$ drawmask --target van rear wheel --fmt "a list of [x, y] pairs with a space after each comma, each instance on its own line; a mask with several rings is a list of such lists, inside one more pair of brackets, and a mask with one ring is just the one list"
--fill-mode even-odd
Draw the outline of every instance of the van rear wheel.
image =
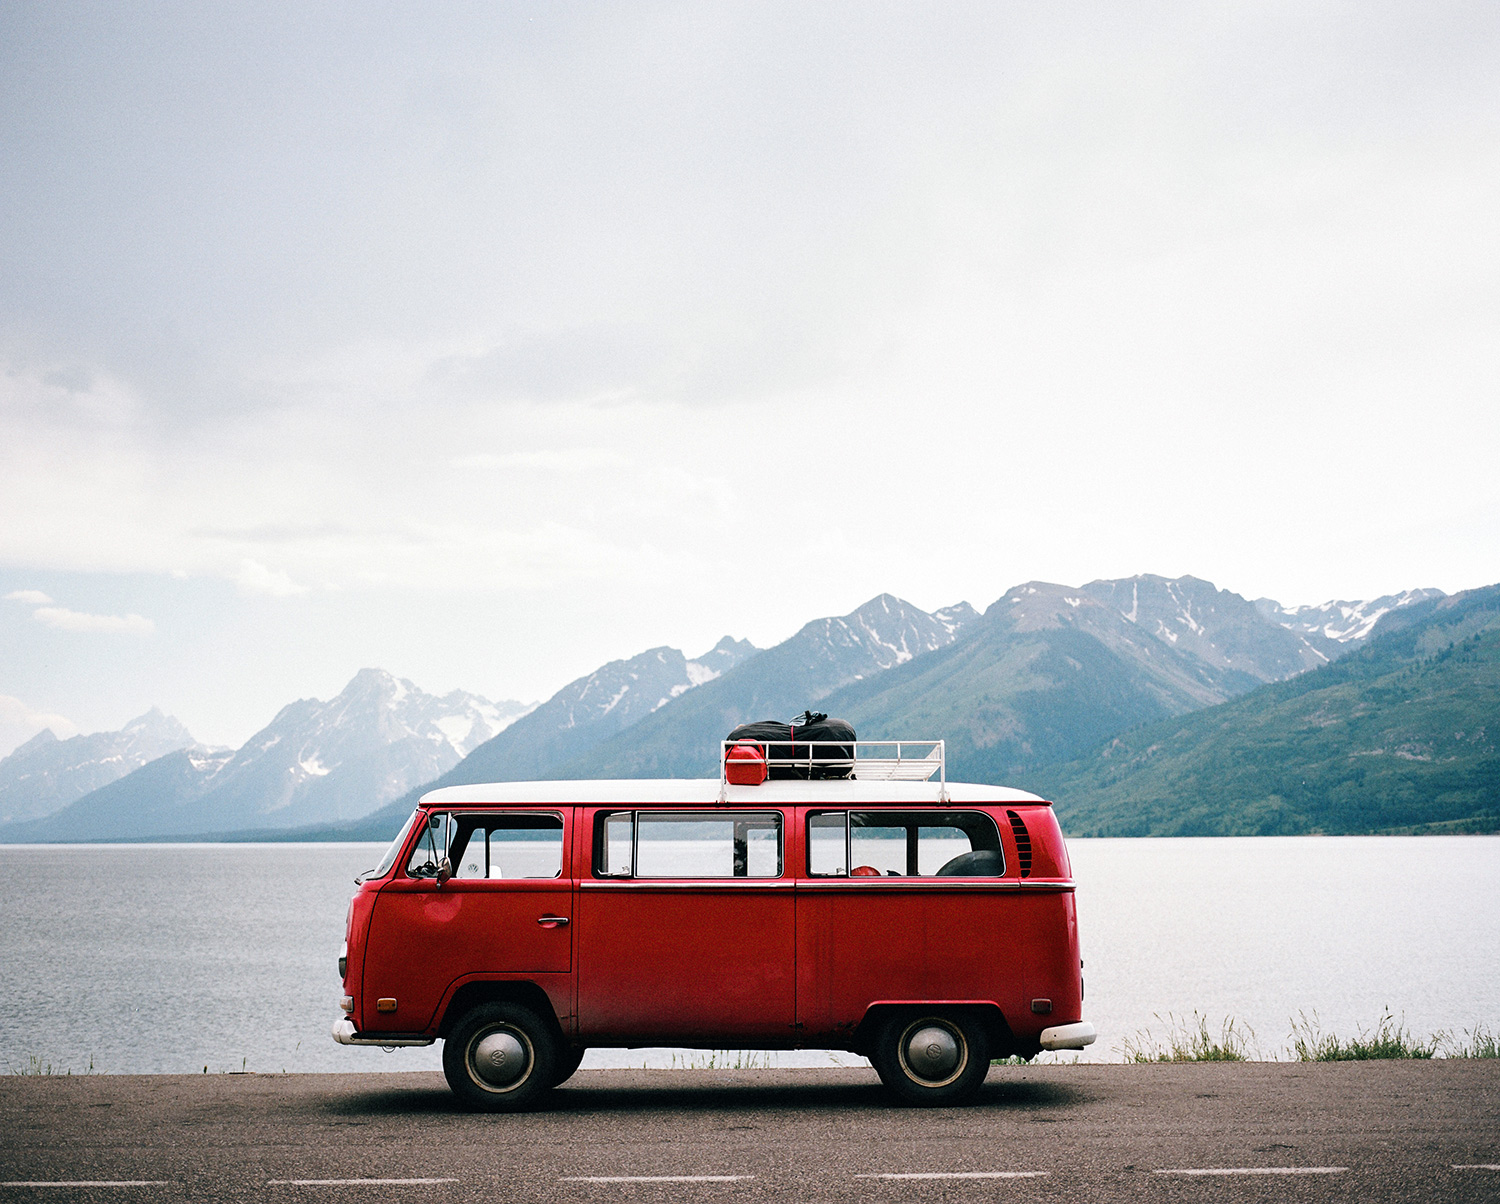
[[533, 1105], [539, 1095], [554, 1085], [558, 1066], [558, 1047], [551, 1029], [535, 1012], [519, 1004], [501, 1002], [479, 1005], [464, 1015], [446, 1039], [443, 1054], [444, 1073], [453, 1092], [471, 1110], [499, 1112], [525, 1110]]
[[979, 1092], [989, 1069], [989, 1043], [985, 1029], [972, 1018], [962, 1014], [905, 1013], [890, 1020], [881, 1031], [871, 1058], [886, 1088], [904, 1102], [920, 1106], [944, 1106], [967, 1102]]

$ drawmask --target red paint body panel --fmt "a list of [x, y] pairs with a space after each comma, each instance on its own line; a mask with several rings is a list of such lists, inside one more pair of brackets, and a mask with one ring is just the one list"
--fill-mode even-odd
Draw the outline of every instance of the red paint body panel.
[[[1027, 828], [1032, 847], [1031, 880], [1071, 880], [1072, 872], [1064, 840], [1055, 816], [1050, 806], [1010, 807], [1021, 817]], [[1013, 833], [1006, 834], [1013, 841]]]
[[820, 1037], [845, 1038], [854, 1031], [873, 1003], [896, 998], [912, 1000], [965, 999], [995, 1002], [1006, 1016], [1021, 1005], [1022, 987], [1020, 949], [1009, 921], [1016, 901], [1013, 891], [929, 888], [904, 889], [887, 885], [877, 878], [830, 886], [823, 882], [808, 883], [798, 894], [799, 1016], [810, 1044]]
[[[570, 972], [571, 966], [571, 927], [543, 928], [537, 920], [544, 915], [572, 916], [573, 890], [567, 880], [450, 881], [439, 889], [433, 882], [398, 879], [382, 888], [373, 913], [364, 968], [361, 1032], [420, 1032], [438, 1023], [437, 1005], [455, 983], [467, 977], [492, 975], [503, 978], [523, 973]], [[399, 1005], [395, 1013], [376, 1014], [370, 1001], [378, 997], [395, 997]]]
[[[1016, 899], [1012, 922], [1018, 940], [1028, 951], [1025, 973], [1026, 1006], [1011, 1016], [1011, 1026], [1017, 1036], [1035, 1037], [1046, 1027], [1082, 1021], [1082, 983], [1077, 932], [1075, 898], [1072, 892], [1028, 892]], [[1032, 1014], [1028, 1000], [1036, 998], [1052, 1000], [1052, 1011], [1048, 1014]]]
[[587, 1038], [629, 1043], [678, 1044], [732, 1037], [789, 1039], [793, 1031], [795, 989], [795, 901], [790, 886], [713, 882], [688, 886], [658, 887], [601, 881], [580, 891], [578, 907], [579, 953], [578, 994], [579, 1033]]
[[355, 1000], [355, 1009], [351, 1017], [357, 1028], [362, 1024], [362, 993], [360, 987], [370, 921], [379, 886], [366, 884], [360, 887], [351, 900], [346, 928], [345, 947], [346, 953], [344, 993]]

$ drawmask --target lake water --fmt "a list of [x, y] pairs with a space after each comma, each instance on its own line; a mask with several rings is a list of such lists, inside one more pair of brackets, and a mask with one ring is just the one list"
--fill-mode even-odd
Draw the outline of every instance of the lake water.
[[[1085, 1012], [1102, 1034], [1086, 1059], [1118, 1060], [1122, 1041], [1145, 1029], [1164, 1030], [1156, 1016], [1206, 1014], [1214, 1030], [1231, 1015], [1254, 1030], [1261, 1053], [1271, 1057], [1286, 1046], [1292, 1016], [1316, 1013], [1325, 1030], [1350, 1035], [1389, 1008], [1418, 1033], [1500, 1027], [1500, 837], [1297, 838], [1072, 840], [1087, 990]], [[378, 860], [381, 845], [0, 846], [0, 1070], [38, 1059], [58, 1070], [118, 1072], [426, 1070], [440, 1066], [440, 1047], [395, 1051], [336, 1046], [328, 1035], [341, 991], [335, 966], [353, 874]], [[592, 1051], [585, 1065], [669, 1065], [683, 1054], [664, 1051]], [[769, 1054], [770, 1065], [828, 1065], [829, 1054]]]

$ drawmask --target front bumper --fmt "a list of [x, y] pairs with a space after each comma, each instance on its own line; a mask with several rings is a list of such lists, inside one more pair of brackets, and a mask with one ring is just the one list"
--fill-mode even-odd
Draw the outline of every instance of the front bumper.
[[410, 1047], [429, 1046], [435, 1043], [435, 1038], [408, 1034], [384, 1034], [362, 1035], [357, 1032], [350, 1018], [342, 1016], [333, 1023], [331, 1034], [336, 1042], [343, 1045], [386, 1047]]
[[1094, 1025], [1088, 1021], [1045, 1028], [1040, 1035], [1040, 1045], [1043, 1050], [1080, 1050], [1096, 1040], [1097, 1035]]

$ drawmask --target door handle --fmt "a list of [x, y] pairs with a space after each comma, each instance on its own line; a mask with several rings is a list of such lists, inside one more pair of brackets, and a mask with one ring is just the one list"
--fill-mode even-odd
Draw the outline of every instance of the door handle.
[[538, 918], [537, 923], [545, 928], [556, 928], [568, 925], [571, 919], [566, 916], [548, 915], [544, 915]]

